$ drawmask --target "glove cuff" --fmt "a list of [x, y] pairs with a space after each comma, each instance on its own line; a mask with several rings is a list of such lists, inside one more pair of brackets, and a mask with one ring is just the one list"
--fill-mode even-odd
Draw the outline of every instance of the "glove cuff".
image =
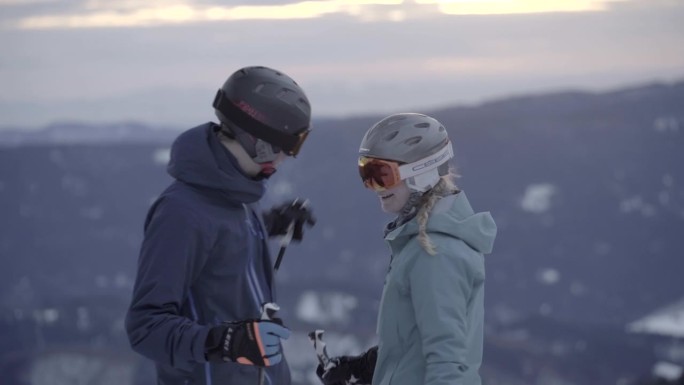
[[232, 328], [226, 325], [219, 325], [210, 329], [210, 330], [205, 341], [205, 345], [204, 349], [206, 361], [215, 362], [221, 362], [229, 360], [229, 350], [232, 333]]

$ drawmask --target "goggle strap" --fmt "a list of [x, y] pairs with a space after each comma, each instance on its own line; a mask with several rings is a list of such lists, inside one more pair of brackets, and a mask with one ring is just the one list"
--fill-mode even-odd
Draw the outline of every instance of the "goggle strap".
[[285, 133], [270, 126], [260, 121], [241, 109], [226, 97], [221, 89], [219, 89], [213, 103], [213, 107], [217, 109], [224, 115], [230, 118], [232, 122], [250, 134], [269, 143], [274, 144], [283, 149], [289, 155], [297, 155], [303, 141], [305, 140], [308, 133], [308, 127], [304, 127], [299, 134], [294, 135]]
[[399, 173], [402, 180], [415, 176], [436, 168], [443, 164], [453, 157], [453, 148], [450, 140], [443, 149], [432, 155], [411, 163], [399, 166]]

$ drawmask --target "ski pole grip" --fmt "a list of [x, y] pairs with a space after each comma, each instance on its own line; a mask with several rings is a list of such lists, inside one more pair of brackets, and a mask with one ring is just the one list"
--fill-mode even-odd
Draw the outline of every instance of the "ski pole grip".
[[325, 342], [323, 340], [323, 336], [324, 330], [319, 329], [309, 333], [308, 335], [313, 345], [318, 359], [320, 364], [322, 365], [324, 369], [327, 369], [331, 362], [327, 351]]
[[[286, 247], [291, 241], [293, 237], [294, 233], [295, 221], [292, 221], [288, 226], [288, 228], [286, 234], [281, 238], [280, 245], [282, 247]], [[308, 199], [305, 199], [300, 206], [302, 209], [306, 207], [308, 205], [309, 201]], [[299, 198], [296, 198], [292, 203], [293, 206], [297, 204]]]
[[275, 314], [276, 312], [280, 310], [280, 308], [277, 304], [272, 302], [267, 302], [269, 303], [265, 303], [262, 305], [261, 318], [263, 320], [271, 320]]

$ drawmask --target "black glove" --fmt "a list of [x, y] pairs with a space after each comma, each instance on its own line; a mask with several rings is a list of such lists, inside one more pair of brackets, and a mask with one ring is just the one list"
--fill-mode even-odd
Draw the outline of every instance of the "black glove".
[[324, 385], [332, 385], [371, 384], [377, 358], [377, 347], [372, 347], [363, 354], [356, 356], [343, 356], [331, 358], [325, 369], [322, 364], [318, 365], [316, 373]]
[[279, 319], [267, 320], [256, 320], [229, 322], [213, 327], [208, 334], [205, 344], [205, 354], [208, 361], [213, 362], [235, 362], [247, 365], [253, 365], [265, 367], [278, 364], [282, 359], [280, 340], [289, 338], [290, 330], [284, 327]]
[[291, 225], [294, 226], [292, 239], [298, 242], [302, 240], [304, 223], [312, 227], [316, 222], [311, 209], [305, 204], [306, 200], [296, 199], [292, 201], [273, 207], [270, 211], [263, 213], [263, 217], [269, 236], [279, 236], [286, 235]]

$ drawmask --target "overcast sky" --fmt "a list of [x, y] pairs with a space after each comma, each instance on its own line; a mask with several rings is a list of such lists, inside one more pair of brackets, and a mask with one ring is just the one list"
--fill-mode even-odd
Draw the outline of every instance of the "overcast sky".
[[572, 89], [599, 91], [656, 81], [684, 80], [684, 0], [367, 0], [345, 1], [338, 0], [297, 2], [282, 0], [0, 0], [0, 127], [40, 127], [56, 121], [112, 122], [133, 120], [161, 126], [186, 127], [214, 119], [211, 103], [216, 90], [235, 69], [253, 64], [274, 67], [296, 79], [307, 92], [316, 118], [369, 113], [417, 112], [443, 106], [469, 104], [510, 95]]

